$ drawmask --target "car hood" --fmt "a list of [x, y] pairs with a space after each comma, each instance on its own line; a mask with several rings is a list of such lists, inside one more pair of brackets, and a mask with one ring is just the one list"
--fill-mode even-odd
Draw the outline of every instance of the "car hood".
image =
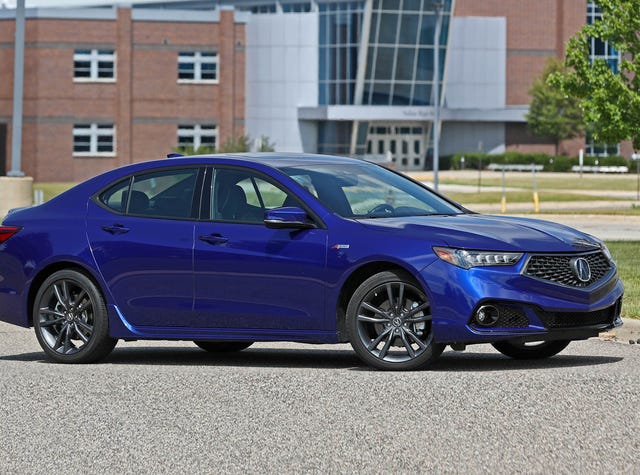
[[586, 251], [599, 248], [601, 243], [598, 239], [574, 229], [557, 223], [536, 219], [470, 214], [423, 216], [412, 217], [368, 219], [358, 221], [370, 229], [388, 232], [392, 230], [405, 235], [430, 241], [435, 244], [468, 249], [537, 252], [567, 252]]

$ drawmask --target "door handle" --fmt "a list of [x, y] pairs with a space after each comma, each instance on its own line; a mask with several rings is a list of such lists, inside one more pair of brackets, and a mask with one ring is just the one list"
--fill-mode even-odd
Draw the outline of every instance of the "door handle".
[[216, 234], [205, 235], [199, 236], [200, 240], [213, 245], [228, 243], [228, 238], [216, 233]]
[[106, 226], [102, 226], [102, 229], [105, 231], [115, 235], [119, 234], [123, 234], [129, 232], [131, 228], [128, 228], [120, 224], [113, 224], [115, 225]]

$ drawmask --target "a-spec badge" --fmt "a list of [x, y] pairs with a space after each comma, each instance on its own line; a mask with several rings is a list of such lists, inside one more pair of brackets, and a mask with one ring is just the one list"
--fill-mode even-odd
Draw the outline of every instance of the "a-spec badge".
[[331, 245], [331, 249], [336, 250], [345, 249], [349, 249], [351, 245], [347, 244], [336, 244], [332, 246]]
[[591, 278], [591, 271], [589, 263], [585, 258], [580, 257], [571, 259], [570, 266], [573, 272], [577, 279], [584, 283], [588, 282]]

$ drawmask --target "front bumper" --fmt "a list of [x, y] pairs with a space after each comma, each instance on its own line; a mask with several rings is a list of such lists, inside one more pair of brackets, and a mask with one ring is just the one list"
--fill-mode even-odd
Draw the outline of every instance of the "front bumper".
[[[624, 287], [616, 272], [589, 288], [572, 288], [538, 280], [522, 275], [518, 266], [472, 268], [467, 271], [443, 262], [435, 262], [422, 272], [432, 305], [434, 339], [438, 342], [447, 344], [458, 343], [489, 343], [502, 340], [536, 341], [541, 340], [576, 340], [597, 336], [600, 332], [622, 325], [620, 314]], [[499, 310], [500, 318], [491, 325], [483, 325], [478, 322], [477, 311], [484, 306], [492, 306]]]

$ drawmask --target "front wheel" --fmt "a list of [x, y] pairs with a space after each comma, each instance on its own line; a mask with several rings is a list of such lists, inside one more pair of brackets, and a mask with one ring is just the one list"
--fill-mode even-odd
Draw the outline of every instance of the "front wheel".
[[109, 336], [108, 317], [104, 299], [99, 289], [86, 275], [74, 270], [62, 270], [56, 272], [47, 278], [40, 287], [35, 298], [33, 312], [33, 324], [38, 341], [49, 358], [59, 363], [89, 363], [103, 358], [112, 351], [117, 341]]
[[567, 347], [571, 340], [555, 340], [553, 341], [546, 341], [519, 343], [511, 341], [502, 341], [493, 343], [492, 346], [501, 353], [509, 357], [516, 359], [541, 359], [550, 357], [556, 355]]
[[346, 315], [351, 344], [358, 356], [366, 363], [379, 369], [388, 370], [411, 370], [423, 368], [438, 357], [444, 349], [444, 345], [435, 343], [433, 339], [431, 310], [429, 300], [409, 274], [399, 271], [386, 271], [377, 274], [364, 281], [355, 291], [348, 305]]

